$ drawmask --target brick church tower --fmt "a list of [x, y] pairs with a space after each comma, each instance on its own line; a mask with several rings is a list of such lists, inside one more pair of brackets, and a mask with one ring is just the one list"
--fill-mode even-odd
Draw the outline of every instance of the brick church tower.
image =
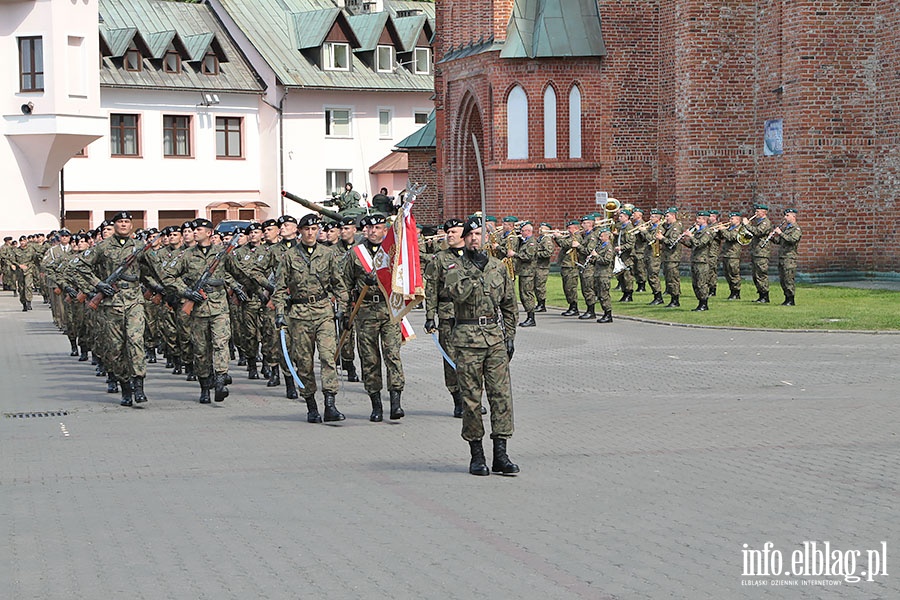
[[435, 37], [437, 169], [442, 217], [468, 214], [480, 207], [480, 189], [472, 136], [477, 139], [484, 167], [488, 213], [561, 223], [594, 210], [595, 190], [645, 208], [678, 205], [686, 222], [701, 208], [749, 211], [752, 202], [766, 202], [777, 225], [784, 207], [799, 208], [804, 237], [801, 247], [802, 271], [900, 272], [900, 257], [895, 240], [900, 210], [900, 3], [884, 0], [874, 2], [755, 0], [744, 2], [711, 2], [700, 0], [437, 0]]

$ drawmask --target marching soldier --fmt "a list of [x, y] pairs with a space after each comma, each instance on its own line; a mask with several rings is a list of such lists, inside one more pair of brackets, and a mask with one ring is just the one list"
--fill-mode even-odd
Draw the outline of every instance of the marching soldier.
[[262, 245], [263, 227], [258, 223], [251, 223], [246, 229], [247, 243], [234, 250], [234, 265], [236, 269], [236, 277], [244, 287], [244, 293], [247, 298], [241, 305], [242, 319], [239, 335], [243, 345], [248, 369], [248, 380], [260, 380], [257, 362], [257, 356], [260, 349], [263, 312], [263, 306], [269, 302], [272, 288], [265, 269], [269, 259], [266, 248]]
[[281, 385], [279, 367], [282, 352], [274, 323], [275, 313], [274, 303], [268, 302], [274, 292], [275, 277], [273, 258], [271, 254], [279, 244], [280, 230], [278, 223], [275, 219], [269, 219], [261, 223], [263, 236], [262, 247], [266, 252], [269, 258], [261, 264], [254, 265], [259, 275], [266, 278], [265, 282], [259, 281], [259, 285], [266, 290], [268, 298], [261, 308], [260, 326], [261, 348], [263, 363], [261, 374], [267, 380], [266, 387], [277, 387]]
[[[341, 262], [349, 259], [348, 255], [352, 247], [358, 243], [361, 237], [357, 230], [355, 217], [344, 217], [340, 224], [340, 238], [333, 248], [339, 255]], [[341, 348], [341, 368], [345, 370], [348, 382], [359, 382], [359, 376], [355, 364], [356, 337], [354, 328], [350, 328], [345, 342]], [[428, 263], [423, 261], [422, 266]], [[420, 251], [420, 261], [422, 255]]]
[[660, 243], [661, 256], [666, 286], [666, 293], [670, 295], [670, 301], [666, 308], [679, 307], [680, 289], [680, 276], [679, 267], [681, 259], [681, 247], [678, 243], [682, 235], [683, 230], [677, 219], [677, 208], [671, 207], [666, 211], [665, 220], [661, 230], [657, 233], [656, 238]]
[[580, 223], [577, 219], [567, 223], [568, 235], [554, 235], [553, 240], [559, 248], [559, 261], [563, 290], [569, 308], [560, 316], [578, 316], [578, 282], [579, 278], [578, 259], [578, 249], [576, 245], [581, 243]]
[[[285, 252], [278, 264], [273, 302], [275, 306], [275, 325], [278, 329], [289, 327], [291, 344], [289, 350], [299, 378], [303, 385], [302, 394], [308, 409], [307, 421], [311, 423], [343, 421], [346, 417], [334, 406], [339, 385], [336, 373], [335, 356], [338, 344], [334, 323], [343, 321], [343, 314], [340, 309], [336, 311], [331, 299], [336, 297], [339, 307], [345, 306], [349, 300], [340, 268], [340, 257], [328, 247], [316, 241], [321, 220], [318, 215], [310, 213], [299, 220], [300, 242], [293, 251]], [[317, 389], [314, 370], [314, 355], [318, 350], [324, 401], [324, 415], [320, 416], [315, 397]]]
[[779, 279], [785, 298], [782, 306], [795, 306], [795, 278], [797, 265], [798, 247], [802, 233], [796, 222], [798, 211], [794, 208], [786, 208], [784, 212], [784, 220], [786, 224], [782, 227], [775, 228], [772, 241], [781, 247], [778, 261]]
[[587, 248], [591, 245], [594, 228], [594, 215], [585, 215], [581, 220], [582, 231], [581, 236], [581, 242], [576, 241], [572, 244], [577, 250], [581, 265], [580, 270], [580, 279], [582, 294], [586, 304], [586, 311], [577, 317], [581, 320], [586, 320], [596, 318], [595, 309], [596, 299], [594, 281], [594, 268], [589, 259], [590, 250]]
[[662, 228], [661, 218], [664, 213], [658, 209], [652, 209], [648, 226], [638, 234], [647, 247], [644, 257], [646, 275], [653, 297], [649, 305], [653, 306], [663, 304], [659, 275], [662, 263], [660, 241], [656, 239], [656, 235]]
[[696, 226], [684, 232], [682, 243], [686, 246], [691, 248], [691, 269], [693, 290], [698, 300], [698, 306], [691, 311], [708, 311], [708, 297], [709, 289], [708, 285], [709, 277], [708, 266], [709, 247], [712, 238], [708, 228], [709, 211], [702, 210], [697, 213]]
[[4, 244], [0, 249], [0, 269], [2, 269], [3, 291], [13, 291], [15, 296], [15, 272], [12, 267], [13, 262], [12, 257], [13, 251], [16, 244], [11, 235], [4, 238]]
[[723, 241], [721, 251], [724, 277], [729, 286], [730, 294], [727, 300], [739, 300], [741, 284], [740, 262], [742, 247], [739, 242], [742, 217], [741, 212], [729, 212], [730, 225], [721, 231], [721, 237]]
[[626, 209], [622, 209], [619, 214], [619, 220], [615, 250], [622, 262], [626, 268], [620, 273], [620, 278], [623, 294], [619, 301], [622, 302], [633, 302], [633, 294], [634, 278], [632, 274], [632, 270], [636, 259], [634, 253], [635, 240], [634, 227], [631, 222], [632, 211]]
[[719, 221], [720, 210], [709, 210], [708, 228], [715, 229], [710, 232], [711, 240], [708, 251], [709, 278], [708, 282], [709, 296], [713, 297], [716, 296], [718, 277], [718, 264], [723, 236], [723, 227], [715, 228]]
[[18, 247], [14, 249], [12, 254], [13, 260], [13, 265], [16, 271], [17, 285], [22, 311], [25, 312], [32, 309], [33, 290], [34, 282], [33, 276], [35, 271], [33, 266], [33, 262], [35, 251], [27, 236], [23, 235], [19, 239]]
[[745, 227], [753, 237], [750, 243], [750, 250], [753, 280], [759, 297], [752, 302], [759, 303], [769, 303], [769, 292], [768, 269], [770, 253], [770, 246], [765, 241], [772, 230], [772, 225], [767, 216], [768, 206], [763, 204], [754, 205], [755, 213], [752, 219], [744, 218], [743, 223]]
[[[465, 253], [456, 264], [447, 266], [446, 288], [453, 301], [453, 308], [456, 321], [452, 333], [452, 344], [457, 350], [457, 372], [464, 403], [462, 436], [470, 445], [471, 458], [469, 472], [474, 475], [485, 476], [492, 472], [512, 475], [519, 472], [519, 467], [510, 460], [507, 453], [507, 441], [513, 434], [513, 412], [509, 362], [513, 356], [517, 308], [513, 283], [506, 268], [497, 260], [481, 252], [481, 220], [476, 217], [467, 220], [463, 230]], [[491, 437], [493, 441], [493, 461], [491, 471], [487, 467], [483, 447], [484, 427], [480, 411], [483, 388], [491, 408]]]
[[[276, 222], [281, 240], [269, 247], [269, 264], [268, 269], [277, 276], [279, 266], [286, 254], [297, 251], [298, 220], [290, 215], [282, 215]], [[288, 399], [298, 399], [299, 397], [294, 380], [289, 375], [283, 352], [277, 342], [276, 336], [275, 341], [277, 348], [278, 363], [271, 367], [271, 375], [267, 383], [267, 387], [276, 387], [280, 384], [278, 366], [285, 370], [285, 394]], [[276, 313], [272, 311], [272, 331], [277, 335], [276, 327], [274, 323]], [[267, 239], [270, 234], [266, 233]], [[264, 232], [269, 230], [264, 228]]]
[[[350, 254], [344, 264], [344, 281], [352, 299], [360, 304], [355, 322], [364, 386], [373, 406], [369, 421], [378, 422], [383, 420], [381, 392], [383, 386], [382, 373], [382, 362], [387, 373], [387, 387], [390, 399], [390, 418], [394, 420], [403, 418], [405, 414], [401, 406], [401, 395], [406, 382], [400, 357], [402, 338], [400, 323], [391, 323], [391, 317], [384, 294], [378, 286], [374, 260], [387, 233], [385, 216], [380, 214], [364, 216], [361, 222], [364, 228], [365, 241], [357, 246]], [[351, 309], [348, 303], [345, 312], [348, 320]], [[362, 296], [363, 287], [369, 288]]]
[[533, 225], [526, 220], [518, 237], [518, 248], [508, 250], [508, 256], [515, 260], [515, 270], [518, 279], [520, 300], [527, 315], [526, 321], [519, 323], [519, 327], [532, 327], [536, 326], [534, 315], [536, 305], [535, 290], [536, 264], [538, 247], [537, 242], [533, 235]]
[[597, 319], [597, 323], [609, 323], [613, 322], [611, 310], [610, 281], [612, 274], [615, 256], [614, 250], [610, 240], [610, 231], [608, 227], [603, 227], [598, 230], [598, 235], [594, 239], [590, 255], [594, 264], [595, 278], [595, 291], [604, 315]]
[[537, 304], [534, 312], [547, 312], [546, 307], [546, 287], [549, 276], [551, 259], [556, 249], [553, 238], [550, 234], [552, 227], [549, 223], [544, 222], [540, 224], [540, 232], [537, 241], [535, 287], [535, 292]]
[[633, 250], [633, 259], [632, 272], [636, 286], [635, 292], [644, 292], [646, 289], [647, 276], [646, 267], [646, 256], [649, 245], [647, 240], [642, 236], [636, 230], [646, 224], [643, 220], [643, 211], [636, 207], [632, 209], [632, 218], [631, 220], [634, 243]]

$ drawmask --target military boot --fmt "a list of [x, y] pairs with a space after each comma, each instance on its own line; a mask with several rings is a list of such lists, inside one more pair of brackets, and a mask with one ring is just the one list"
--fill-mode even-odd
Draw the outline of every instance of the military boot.
[[714, 286], [709, 289], [709, 296], [713, 297], [717, 296], [716, 295], [717, 288]]
[[279, 365], [275, 365], [271, 367], [270, 375], [269, 379], [267, 383], [267, 387], [277, 387], [281, 385], [280, 376]]
[[469, 442], [470, 446], [471, 457], [469, 470], [470, 474], [481, 476], [487, 476], [491, 474], [487, 467], [482, 442], [482, 440], [472, 440]]
[[794, 296], [792, 295], [786, 295], [785, 298], [784, 302], [781, 303], [782, 306], [793, 306], [795, 305], [794, 300]]
[[88, 350], [83, 346], [82, 345], [80, 356], [78, 360], [80, 361], [78, 362], [85, 362], [89, 360]]
[[597, 317], [594, 311], [594, 304], [587, 305], [587, 307], [585, 312], [579, 316], [579, 320], [584, 320], [593, 319]]
[[701, 300], [698, 302], [698, 306], [694, 309], [692, 309], [692, 312], [701, 311], [706, 311], [708, 310], [707, 301], [705, 300]]
[[211, 377], [201, 377], [199, 381], [201, 388], [201, 392], [199, 400], [199, 404], [211, 404], [210, 391], [212, 386]]
[[222, 373], [220, 374], [216, 374], [214, 380], [215, 391], [214, 398], [215, 402], [222, 402], [228, 397], [229, 393], [226, 382], [226, 374]]
[[369, 420], [372, 422], [383, 422], [383, 406], [380, 392], [374, 392], [369, 394], [372, 407], [372, 412]]
[[179, 375], [183, 374], [183, 366], [180, 357], [173, 357], [173, 366], [172, 375]]
[[609, 323], [613, 322], [611, 310], [607, 310], [609, 311], [604, 311], [604, 313], [598, 320], [597, 318], [597, 323]]
[[98, 358], [97, 368], [96, 366], [95, 376], [100, 377], [107, 376], [107, 372], [105, 367], [102, 362]]
[[534, 312], [541, 312], [539, 313], [547, 312], [546, 306], [545, 305], [545, 301], [541, 301], [539, 302], [538, 302]]
[[107, 381], [106, 379], [107, 387], [107, 393], [116, 393], [119, 391], [118, 382], [115, 376], [111, 373], [107, 373]]
[[661, 305], [664, 303], [663, 297], [661, 292], [655, 292], [654, 295], [653, 299], [649, 304], [650, 306]]
[[493, 438], [493, 458], [492, 471], [495, 473], [501, 473], [505, 475], [519, 474], [520, 468], [510, 460], [507, 454], [507, 439]]
[[354, 361], [342, 361], [342, 367], [346, 370], [347, 378], [347, 382], [360, 382], [359, 377], [355, 365]]
[[33, 310], [32, 302], [31, 301], [27, 301], [26, 304], [26, 309], [29, 311]]
[[642, 283], [638, 284], [636, 289], [635, 291], [640, 293], [646, 291], [646, 285], [645, 283]]
[[70, 356], [75, 357], [80, 355], [76, 340], [70, 340], [71, 351], [70, 352]]
[[260, 370], [260, 375], [267, 380], [271, 375], [271, 367], [267, 364], [264, 361]]
[[526, 320], [518, 324], [519, 327], [532, 327], [536, 326], [536, 322], [534, 318], [534, 311], [527, 312], [527, 316]]
[[770, 303], [769, 292], [765, 292], [762, 296], [762, 298], [761, 302], [764, 303]]
[[462, 395], [460, 391], [452, 392], [453, 403], [454, 407], [453, 412], [453, 418], [462, 418], [463, 414], [463, 402]]
[[622, 299], [621, 297], [620, 302], [633, 302], [633, 292], [631, 291], [625, 291], [623, 294]]
[[307, 419], [308, 423], [322, 423], [322, 418], [319, 413], [317, 405], [314, 396], [309, 397], [305, 398], [308, 410]]
[[295, 383], [292, 377], [285, 377], [286, 394], [286, 398], [291, 399], [298, 399], [299, 397]]
[[579, 312], [577, 303], [572, 303], [565, 312], [561, 313], [561, 316], [567, 317], [568, 316], [578, 316]]
[[197, 381], [197, 377], [194, 371], [194, 367], [192, 361], [189, 361], [184, 365], [186, 377], [186, 381]]
[[131, 387], [133, 391], [133, 397], [135, 403], [142, 403], [147, 401], [147, 397], [144, 391], [144, 377], [132, 377], [131, 383]]
[[403, 418], [405, 414], [401, 406], [401, 390], [389, 390], [390, 404], [390, 419], [395, 420]]
[[235, 360], [236, 354], [236, 348], [233, 341], [229, 341], [229, 354], [230, 360]]
[[664, 308], [680, 307], [679, 299], [679, 295], [671, 295], [670, 300], [669, 304]]
[[237, 364], [239, 365], [237, 366], [248, 366], [248, 360], [243, 350], [239, 349], [238, 350], [238, 355], [239, 359]]
[[345, 415], [338, 410], [335, 405], [335, 394], [330, 392], [324, 392], [324, 411], [323, 420], [326, 422], [332, 422], [345, 420]]
[[248, 379], [253, 380], [259, 380], [260, 376], [257, 368], [257, 364], [255, 359], [248, 359]]
[[120, 385], [121, 387], [121, 398], [120, 405], [129, 407], [133, 405], [133, 393], [130, 382], [127, 380], [122, 380]]

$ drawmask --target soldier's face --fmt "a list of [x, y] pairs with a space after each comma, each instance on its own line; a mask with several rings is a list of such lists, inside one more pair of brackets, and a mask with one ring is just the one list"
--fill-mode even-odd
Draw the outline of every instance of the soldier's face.
[[182, 238], [183, 242], [187, 244], [195, 241], [194, 232], [193, 228], [187, 228], [182, 231]]
[[328, 241], [333, 242], [337, 242], [339, 238], [341, 233], [339, 229], [335, 227], [331, 229], [327, 232], [327, 237]]
[[531, 225], [526, 225], [521, 228], [521, 235], [524, 237], [531, 237], [533, 234], [533, 226]]
[[665, 219], [667, 223], [671, 224], [675, 222], [676, 221], [676, 217], [675, 213], [666, 213]]
[[794, 213], [787, 213], [784, 215], [784, 219], [787, 223], [792, 224], [792, 225], [796, 223], [796, 214]]
[[316, 243], [320, 227], [317, 225], [309, 225], [299, 228], [302, 243], [307, 246], [311, 246]]
[[262, 230], [258, 229], [253, 229], [249, 234], [249, 240], [252, 245], [256, 245], [260, 243], [262, 239], [263, 234]]
[[211, 237], [212, 231], [206, 227], [197, 227], [194, 231], [194, 239], [198, 244], [203, 245], [209, 242]]
[[279, 236], [279, 228], [273, 225], [265, 228], [263, 233], [267, 242], [273, 243], [276, 242]]
[[755, 213], [755, 217], [758, 218], [762, 218], [766, 217], [767, 213], [768, 212], [762, 209], [756, 209]]
[[707, 225], [708, 221], [708, 218], [704, 216], [697, 216], [696, 219], [696, 224], [699, 226], [703, 226]]
[[283, 238], [288, 239], [295, 239], [297, 235], [297, 224], [292, 222], [286, 222], [281, 225], [280, 229], [280, 233]]
[[116, 234], [120, 237], [126, 237], [131, 234], [133, 227], [131, 219], [117, 219], [114, 224], [114, 230]]
[[182, 243], [183, 239], [182, 233], [179, 231], [172, 231], [169, 236], [169, 245], [175, 247], [179, 246]]
[[368, 241], [374, 244], [380, 244], [383, 240], [386, 234], [386, 225], [382, 223], [378, 224], [368, 225], [364, 228], [364, 233]]
[[610, 232], [606, 231], [605, 231], [600, 234], [600, 238], [602, 242], [608, 242], [610, 238]]
[[357, 230], [356, 225], [345, 225], [340, 227], [340, 238], [344, 241], [348, 243], [353, 243]]
[[733, 216], [729, 218], [732, 225], [737, 226], [741, 224], [742, 220], [741, 216]]
[[656, 214], [652, 214], [650, 219], [651, 223], [656, 224], [658, 224], [660, 221], [660, 216]]
[[107, 225], [109, 226], [104, 227], [101, 234], [103, 239], [106, 239], [113, 235], [114, 231], [115, 231], [115, 227], [111, 225]]
[[480, 250], [481, 246], [482, 238], [482, 228], [478, 228], [473, 230], [466, 235], [464, 239], [466, 249], [474, 251]]
[[718, 216], [712, 213], [708, 219], [708, 223], [711, 225], [717, 223], [718, 219]]
[[502, 224], [502, 227], [504, 231], [509, 232], [513, 231], [515, 227], [515, 223], [513, 222], [508, 222], [504, 221]]
[[571, 234], [578, 232], [580, 228], [579, 225], [568, 225], [567, 227], [567, 231]]
[[446, 237], [448, 245], [452, 248], [457, 248], [463, 245], [462, 235], [463, 227], [451, 227], [446, 233]]

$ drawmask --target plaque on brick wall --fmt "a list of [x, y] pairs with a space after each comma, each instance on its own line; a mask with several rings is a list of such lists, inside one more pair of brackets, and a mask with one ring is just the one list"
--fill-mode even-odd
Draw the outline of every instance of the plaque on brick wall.
[[764, 156], [777, 156], [783, 154], [783, 123], [782, 119], [773, 119], [765, 121], [764, 146]]
[[605, 205], [608, 199], [608, 192], [597, 191], [595, 194], [595, 202], [597, 206]]

